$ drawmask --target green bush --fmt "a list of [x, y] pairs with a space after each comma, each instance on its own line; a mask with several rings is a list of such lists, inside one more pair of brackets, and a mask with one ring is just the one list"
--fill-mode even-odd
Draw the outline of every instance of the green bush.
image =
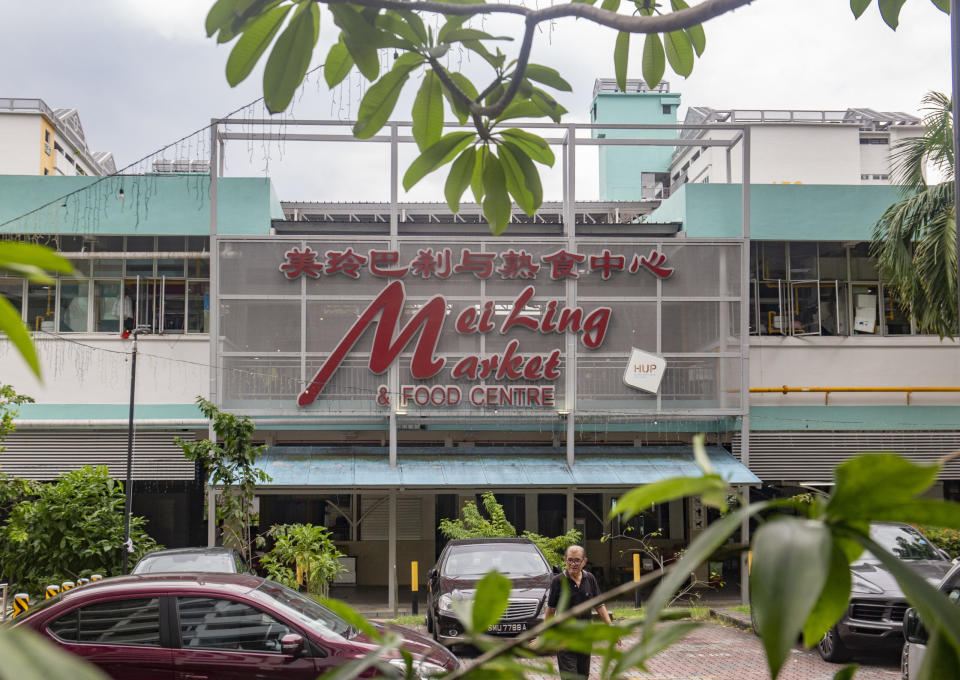
[[[474, 501], [468, 501], [462, 511], [463, 519], [442, 519], [439, 528], [440, 532], [449, 539], [483, 538], [496, 537], [517, 537], [516, 529], [507, 519], [503, 508], [496, 500], [495, 495], [491, 492], [487, 492], [482, 495], [482, 502], [489, 518], [484, 517]], [[579, 543], [582, 534], [576, 530], [570, 530], [564, 534], [556, 537], [546, 537], [530, 531], [524, 531], [520, 536], [529, 539], [537, 545], [552, 566], [563, 566], [563, 555], [568, 546]]]
[[273, 541], [271, 549], [260, 557], [260, 564], [270, 578], [285, 585], [295, 588], [301, 585], [306, 585], [308, 593], [315, 596], [326, 597], [328, 593], [329, 583], [344, 570], [338, 559], [344, 555], [336, 547], [330, 537], [330, 532], [325, 527], [308, 524], [273, 525], [266, 533], [264, 537]]
[[951, 558], [955, 558], [960, 556], [960, 531], [955, 529], [943, 528], [921, 525], [918, 528], [934, 545], [950, 554]]
[[[14, 504], [0, 532], [0, 572], [16, 589], [38, 595], [46, 585], [98, 573], [108, 576], [120, 574], [124, 546], [125, 520], [125, 497], [123, 485], [110, 477], [106, 466], [86, 466], [65, 474], [53, 482], [43, 484], [21, 485], [21, 489], [32, 495]], [[129, 525], [134, 551], [130, 556], [132, 563], [145, 553], [160, 547], [145, 531], [146, 519], [134, 515]]]

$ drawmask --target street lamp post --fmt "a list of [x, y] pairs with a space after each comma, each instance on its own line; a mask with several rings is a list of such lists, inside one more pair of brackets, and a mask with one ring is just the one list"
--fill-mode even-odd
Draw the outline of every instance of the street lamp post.
[[147, 328], [135, 327], [131, 334], [133, 341], [132, 347], [128, 431], [127, 457], [125, 489], [125, 529], [122, 559], [122, 574], [126, 575], [128, 571], [128, 557], [132, 550], [132, 543], [130, 535], [130, 529], [132, 510], [132, 475], [134, 428], [135, 389], [136, 373], [137, 349], [138, 336], [142, 333], [148, 332]]
[[952, 73], [952, 114], [954, 182], [954, 213], [957, 266], [957, 272], [958, 338], [960, 338], [960, 225], [960, 165], [960, 128], [957, 123], [960, 119], [960, 56], [958, 52], [960, 48], [960, 0], [951, 0], [950, 5], [951, 38], [950, 43], [950, 54]]

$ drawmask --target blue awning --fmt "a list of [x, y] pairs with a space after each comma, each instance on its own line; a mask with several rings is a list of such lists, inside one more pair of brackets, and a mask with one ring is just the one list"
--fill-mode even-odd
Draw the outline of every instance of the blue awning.
[[[268, 449], [256, 465], [273, 479], [259, 487], [268, 487], [344, 489], [351, 488], [494, 488], [521, 487], [526, 489], [546, 487], [631, 487], [677, 476], [698, 476], [702, 473], [695, 463], [691, 446], [655, 446], [639, 448], [578, 447], [573, 468], [566, 464], [565, 451], [558, 447], [439, 447], [400, 449], [395, 467], [390, 465], [386, 447], [362, 447], [276, 446]], [[760, 484], [761, 480], [723, 448], [709, 445], [707, 452], [714, 469], [731, 484]]]

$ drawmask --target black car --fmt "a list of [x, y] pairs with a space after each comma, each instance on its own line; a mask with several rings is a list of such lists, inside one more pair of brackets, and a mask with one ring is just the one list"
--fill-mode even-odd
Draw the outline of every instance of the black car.
[[252, 574], [253, 572], [236, 550], [230, 548], [216, 547], [198, 548], [182, 548], [159, 550], [144, 555], [133, 568], [131, 574], [144, 574], [174, 572], [195, 572]]
[[[895, 579], [871, 553], [865, 551], [852, 565], [851, 600], [845, 613], [835, 626], [828, 631], [816, 646], [823, 660], [840, 663], [849, 660], [856, 651], [899, 653], [904, 640], [902, 629], [904, 614], [909, 606], [900, 587]], [[921, 533], [909, 525], [893, 523], [871, 523], [870, 533], [873, 540], [898, 557], [933, 585], [937, 585], [951, 567], [949, 556], [937, 548]]]
[[538, 547], [530, 539], [518, 538], [453, 539], [444, 548], [436, 564], [428, 574], [428, 610], [426, 618], [427, 628], [435, 640], [449, 646], [463, 643], [464, 628], [454, 612], [452, 603], [457, 600], [469, 600], [473, 598], [477, 583], [487, 572], [495, 570], [511, 579], [512, 585], [507, 610], [499, 622], [490, 626], [488, 634], [502, 636], [514, 636], [538, 624], [544, 617], [547, 595], [553, 575], [551, 567]]

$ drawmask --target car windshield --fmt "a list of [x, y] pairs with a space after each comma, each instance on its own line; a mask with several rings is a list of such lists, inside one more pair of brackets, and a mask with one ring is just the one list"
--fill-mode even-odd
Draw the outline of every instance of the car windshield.
[[253, 594], [259, 593], [267, 597], [280, 610], [321, 634], [331, 632], [342, 637], [349, 638], [356, 632], [346, 621], [330, 610], [304, 595], [290, 588], [269, 580], [265, 580], [262, 584], [256, 588]]
[[496, 570], [506, 575], [520, 576], [527, 575], [531, 576], [549, 573], [549, 566], [536, 548], [527, 544], [469, 544], [452, 547], [442, 569], [442, 575], [456, 577], [475, 576], [482, 575], [492, 570]]
[[[873, 524], [870, 528], [871, 539], [902, 560], [939, 560], [943, 559], [936, 549], [921, 533], [910, 527], [897, 525]], [[856, 562], [863, 562], [879, 561], [872, 553], [866, 550]]]
[[132, 573], [139, 574], [169, 572], [199, 572], [234, 573], [236, 568], [234, 561], [229, 553], [172, 553], [172, 554], [147, 555], [137, 563]]

